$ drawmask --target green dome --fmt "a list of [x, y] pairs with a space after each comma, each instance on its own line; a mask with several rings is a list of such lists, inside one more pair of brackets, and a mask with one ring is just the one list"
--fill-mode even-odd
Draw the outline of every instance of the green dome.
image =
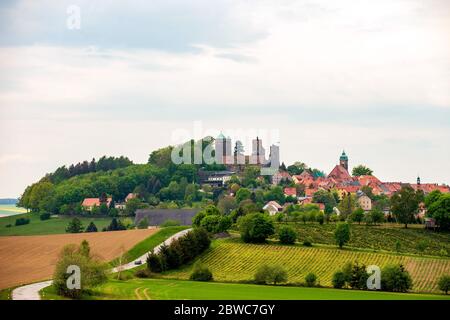
[[348, 156], [346, 154], [344, 150], [341, 156], [340, 155], [340, 160], [343, 161], [347, 161], [348, 160]]
[[224, 140], [227, 138], [223, 135], [222, 131], [217, 138], [219, 140]]

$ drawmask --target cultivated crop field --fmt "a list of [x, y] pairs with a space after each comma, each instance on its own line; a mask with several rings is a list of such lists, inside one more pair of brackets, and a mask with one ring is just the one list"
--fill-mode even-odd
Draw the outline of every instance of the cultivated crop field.
[[[410, 253], [419, 254], [420, 252], [417, 247], [418, 242], [422, 242], [426, 243], [424, 254], [429, 255], [442, 255], [442, 248], [450, 255], [450, 233], [446, 232], [436, 232], [424, 229], [422, 225], [410, 225], [406, 230], [403, 225], [385, 224], [378, 226], [371, 226], [352, 224], [351, 229], [352, 235], [348, 246], [360, 248], [390, 251], [396, 251], [396, 244], [397, 240], [401, 244], [400, 253]], [[321, 225], [317, 223], [296, 223], [298, 224], [290, 223], [288, 224], [295, 227], [298, 233], [301, 242], [306, 238], [311, 238], [313, 243], [317, 243], [335, 245], [334, 232], [336, 225], [333, 223]]]
[[[289, 283], [303, 282], [306, 275], [312, 271], [316, 274], [321, 285], [330, 287], [333, 273], [340, 269], [348, 262], [358, 262], [366, 265], [377, 265], [381, 267], [391, 263], [402, 263], [411, 274], [414, 286], [412, 291], [438, 293], [437, 279], [444, 274], [450, 274], [450, 258], [434, 258], [414, 256], [403, 256], [393, 254], [351, 250], [347, 249], [341, 250], [332, 247], [318, 246], [309, 248], [300, 246], [286, 246], [274, 244], [266, 244], [260, 245], [243, 243], [238, 239], [215, 240], [211, 249], [199, 259], [211, 269], [215, 280], [232, 282], [249, 280], [253, 279], [256, 269], [263, 264], [279, 264], [287, 270], [289, 278]], [[177, 271], [165, 273], [162, 277], [171, 278], [188, 279], [191, 272], [192, 265]]]
[[85, 239], [89, 242], [92, 252], [98, 255], [106, 261], [110, 261], [123, 253], [123, 250], [128, 250], [138, 243], [155, 233], [159, 229], [147, 229], [143, 230], [135, 230], [91, 233], [38, 236], [26, 236], [0, 237], [0, 289], [16, 286], [21, 284], [25, 284], [51, 278], [55, 267], [58, 255], [63, 246], [74, 243], [78, 244]]

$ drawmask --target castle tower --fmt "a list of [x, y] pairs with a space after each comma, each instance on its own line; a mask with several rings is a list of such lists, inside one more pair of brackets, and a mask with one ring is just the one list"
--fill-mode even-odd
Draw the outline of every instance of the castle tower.
[[258, 139], [260, 138], [258, 137], [252, 141], [252, 156], [251, 158], [252, 162], [250, 163], [260, 165], [265, 163], [265, 150], [262, 144], [262, 140]]
[[348, 157], [345, 152], [346, 151], [343, 151], [341, 156], [340, 157], [340, 165], [343, 167], [348, 171]]
[[226, 137], [221, 133], [216, 139], [215, 142], [215, 153], [216, 163], [221, 164], [232, 164], [234, 159], [233, 158], [231, 144], [231, 139]]

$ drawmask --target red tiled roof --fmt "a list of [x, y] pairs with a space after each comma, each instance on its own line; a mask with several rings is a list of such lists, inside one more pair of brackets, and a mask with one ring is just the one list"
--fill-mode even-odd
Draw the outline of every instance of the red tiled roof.
[[297, 195], [297, 191], [296, 188], [292, 187], [286, 187], [284, 190], [284, 194], [290, 196], [295, 196]]
[[332, 178], [336, 180], [341, 182], [344, 181], [351, 181], [352, 179], [348, 172], [344, 167], [340, 165], [336, 165], [334, 169], [332, 170], [328, 176], [328, 178]]
[[[100, 199], [98, 198], [85, 198], [82, 203], [83, 208], [84, 207], [87, 207], [100, 206]], [[112, 198], [110, 197], [108, 198], [107, 199], [107, 205], [109, 206], [112, 201]]]

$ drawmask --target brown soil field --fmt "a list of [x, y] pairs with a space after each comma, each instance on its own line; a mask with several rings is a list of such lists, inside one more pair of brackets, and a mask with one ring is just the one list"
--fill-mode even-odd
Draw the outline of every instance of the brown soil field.
[[43, 280], [51, 279], [57, 260], [58, 254], [65, 245], [70, 244], [80, 244], [83, 240], [87, 240], [90, 245], [92, 253], [97, 255], [107, 262], [119, 256], [124, 250], [127, 251], [135, 245], [149, 236], [155, 233], [158, 229], [146, 229], [144, 230], [135, 230], [108, 232], [73, 234], [47, 235], [43, 236], [18, 236], [0, 237], [0, 289], [8, 288]]

